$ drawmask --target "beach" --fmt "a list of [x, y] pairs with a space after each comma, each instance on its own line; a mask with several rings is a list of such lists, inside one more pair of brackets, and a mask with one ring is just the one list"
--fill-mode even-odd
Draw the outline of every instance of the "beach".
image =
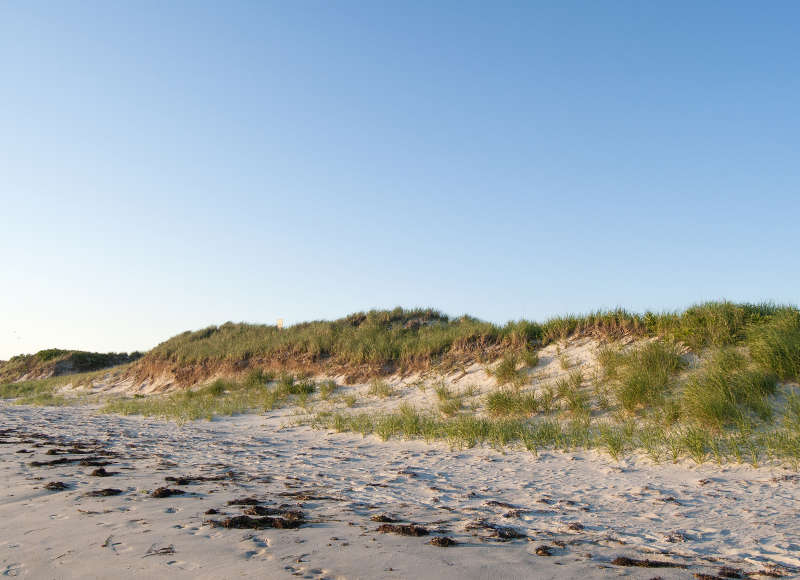
[[[204, 578], [262, 577], [343, 578], [568, 578], [621, 576], [634, 578], [747, 577], [793, 576], [800, 572], [800, 532], [795, 521], [800, 498], [800, 476], [781, 467], [679, 463], [655, 464], [635, 453], [619, 462], [594, 451], [531, 453], [521, 449], [453, 448], [444, 443], [379, 439], [300, 426], [288, 410], [179, 424], [153, 419], [100, 414], [90, 407], [31, 407], [0, 403], [3, 420], [0, 443], [3, 488], [0, 494], [0, 574], [36, 578], [124, 578], [151, 575]], [[100, 468], [109, 476], [90, 475]], [[91, 497], [92, 492], [117, 494]]]

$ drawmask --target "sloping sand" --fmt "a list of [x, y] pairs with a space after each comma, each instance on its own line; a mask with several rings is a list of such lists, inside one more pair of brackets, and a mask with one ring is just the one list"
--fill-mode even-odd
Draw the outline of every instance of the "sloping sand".
[[[0, 429], [0, 472], [0, 575], [37, 578], [180, 577], [205, 578], [579, 578], [608, 576], [686, 578], [698, 573], [719, 576], [721, 567], [794, 576], [800, 572], [800, 476], [780, 469], [681, 464], [655, 465], [633, 458], [620, 464], [591, 452], [568, 454], [549, 452], [537, 457], [525, 451], [502, 452], [485, 448], [453, 450], [444, 445], [380, 440], [289, 426], [289, 414], [249, 415], [179, 426], [156, 420], [99, 415], [87, 408], [30, 408], [0, 403], [3, 425]], [[303, 522], [297, 529], [227, 529], [209, 524], [253, 507], [228, 505], [228, 501], [255, 497], [263, 514], [302, 510]], [[428, 528], [427, 537], [381, 533], [375, 515]], [[653, 569], [631, 566], [619, 557], [685, 566]], [[459, 544], [444, 548], [427, 543], [435, 536], [447, 536]], [[157, 499], [150, 492], [164, 486], [186, 492]], [[121, 490], [117, 496], [89, 497], [85, 493], [108, 488]], [[67, 488], [57, 492], [44, 489], [48, 482], [63, 482]], [[183, 476], [207, 479], [188, 483], [164, 480]], [[118, 474], [105, 477], [89, 475], [100, 467]], [[56, 460], [62, 463], [35, 467], [30, 463]]]

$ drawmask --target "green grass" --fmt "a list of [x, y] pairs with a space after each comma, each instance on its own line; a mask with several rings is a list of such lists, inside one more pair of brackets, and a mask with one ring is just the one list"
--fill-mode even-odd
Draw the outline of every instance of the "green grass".
[[444, 441], [456, 448], [468, 448], [483, 444], [500, 448], [520, 446], [534, 453], [548, 448], [566, 451], [599, 449], [617, 461], [636, 451], [645, 454], [656, 463], [669, 459], [675, 462], [685, 458], [700, 463], [714, 461], [719, 464], [731, 463], [748, 463], [756, 467], [768, 459], [797, 468], [800, 463], [800, 434], [789, 430], [763, 432], [741, 429], [730, 432], [719, 432], [696, 426], [668, 431], [655, 425], [630, 422], [618, 424], [594, 424], [584, 421], [561, 422], [550, 419], [528, 419], [508, 417], [489, 418], [470, 415], [461, 415], [445, 418], [404, 405], [398, 412], [381, 414], [325, 412], [317, 414], [311, 421], [312, 426], [341, 432], [350, 431], [368, 435], [373, 434], [384, 440], [393, 438]]
[[333, 380], [326, 380], [318, 385], [320, 396], [323, 400], [327, 400], [335, 393], [336, 393], [339, 387]]
[[128, 363], [140, 358], [141, 353], [101, 353], [71, 350], [55, 349], [45, 349], [32, 354], [14, 356], [10, 360], [0, 364], [0, 383], [14, 382], [25, 376], [35, 376], [80, 374], [103, 369]]
[[641, 408], [657, 406], [663, 403], [676, 374], [683, 366], [677, 347], [673, 344], [661, 341], [652, 341], [638, 348], [625, 352], [608, 348], [601, 350], [598, 354], [599, 361], [604, 370], [604, 375], [610, 383], [621, 406], [627, 411], [632, 413]]
[[381, 398], [387, 398], [395, 395], [394, 390], [391, 385], [384, 380], [378, 379], [374, 379], [370, 384], [367, 393], [371, 396]]
[[779, 313], [771, 320], [764, 324], [752, 326], [749, 331], [748, 342], [752, 358], [764, 369], [785, 381], [793, 380], [797, 381], [800, 376], [800, 312], [793, 310], [787, 310]]
[[346, 365], [383, 364], [410, 367], [424, 366], [449, 353], [470, 352], [480, 347], [506, 344], [518, 348], [537, 338], [538, 326], [523, 321], [502, 326], [493, 325], [467, 316], [452, 319], [433, 309], [406, 310], [398, 308], [390, 311], [375, 311], [356, 313], [334, 321], [312, 321], [278, 330], [277, 326], [229, 323], [179, 335], [159, 345], [146, 355], [149, 360], [165, 360], [177, 362], [196, 362], [210, 360], [244, 360], [253, 357], [286, 357], [314, 361], [322, 360]]
[[179, 423], [200, 419], [211, 419], [216, 416], [226, 416], [256, 411], [266, 411], [293, 403], [302, 407], [306, 406], [317, 387], [311, 380], [298, 380], [293, 375], [284, 374], [273, 385], [256, 380], [251, 376], [240, 382], [220, 379], [198, 389], [174, 392], [167, 395], [113, 399], [107, 402], [102, 411], [108, 413], [131, 415], [153, 416], [175, 421]]
[[[401, 309], [360, 312], [336, 320], [307, 322], [280, 329], [275, 326], [238, 323], [228, 323], [178, 335], [162, 343], [146, 354], [140, 368], [197, 364], [213, 369], [231, 362], [278, 366], [290, 361], [294, 369], [318, 370], [319, 365], [340, 369], [357, 378], [382, 376], [397, 371], [424, 370], [433, 366], [457, 366], [471, 358], [490, 363], [506, 355], [496, 369], [499, 384], [525, 384], [520, 365], [530, 368], [538, 364], [536, 349], [551, 342], [564, 340], [572, 336], [587, 335], [617, 338], [624, 336], [655, 337], [681, 343], [699, 354], [704, 348], [755, 343], [754, 356], [763, 358], [779, 376], [794, 376], [797, 372], [797, 348], [776, 357], [767, 335], [752, 330], [797, 312], [796, 308], [769, 304], [739, 304], [727, 302], [710, 302], [693, 306], [681, 312], [657, 312], [633, 313], [621, 309], [557, 317], [541, 322], [523, 320], [497, 325], [466, 316], [452, 318], [432, 309]], [[780, 337], [797, 336], [776, 327]]]
[[[186, 365], [218, 361], [236, 364], [209, 368], [247, 368], [240, 360], [268, 369], [278, 361], [331, 363], [346, 371], [364, 364], [375, 377], [367, 391], [370, 396], [384, 398], [401, 394], [379, 377], [404, 366], [419, 367], [452, 360], [456, 369], [476, 360], [489, 365], [500, 359], [491, 371], [501, 388], [464, 405], [476, 392], [433, 383], [437, 404], [424, 413], [406, 405], [397, 412], [373, 415], [341, 412], [320, 415], [319, 423], [390, 438], [398, 436], [450, 441], [453, 445], [520, 445], [533, 451], [547, 447], [601, 449], [617, 459], [635, 451], [645, 453], [654, 461], [677, 460], [760, 463], [769, 460], [796, 462], [800, 456], [800, 393], [788, 387], [785, 403], [778, 407], [777, 380], [796, 380], [800, 371], [800, 312], [792, 307], [714, 302], [694, 306], [683, 312], [634, 314], [621, 310], [555, 318], [542, 323], [519, 321], [497, 326], [468, 317], [450, 318], [430, 309], [361, 312], [332, 322], [312, 322], [285, 328], [231, 323], [177, 336], [154, 349], [144, 361]], [[331, 402], [325, 408], [357, 405], [356, 395], [337, 395], [338, 385], [255, 369], [239, 380], [218, 380], [198, 388], [164, 395], [108, 401], [105, 411], [151, 415], [182, 421], [291, 406], [307, 410], [319, 399]], [[538, 365], [537, 347], [576, 335], [658, 337], [629, 350], [608, 345], [597, 352], [602, 371], [587, 377], [578, 368], [534, 394], [524, 390], [529, 368]], [[57, 393], [65, 383], [90, 384], [98, 372], [0, 385], [0, 396], [31, 404], [70, 404], [75, 400]], [[73, 352], [54, 349], [7, 362], [2, 368], [22, 368], [23, 363], [50, 364]], [[689, 348], [698, 356], [698, 368], [686, 369], [679, 354]], [[593, 417], [594, 408], [609, 411], [603, 417]], [[482, 403], [488, 416], [473, 413]], [[571, 367], [564, 355], [563, 367]]]
[[526, 416], [534, 414], [538, 412], [540, 407], [539, 402], [534, 393], [528, 392], [522, 392], [506, 389], [502, 389], [489, 393], [486, 397], [486, 408], [489, 413], [494, 416]]
[[524, 368], [518, 368], [522, 358], [516, 353], [507, 353], [495, 367], [486, 373], [494, 377], [498, 386], [511, 385], [517, 388], [521, 388], [527, 380], [527, 374]]
[[473, 384], [460, 391], [456, 391], [452, 387], [448, 387], [444, 381], [440, 381], [433, 386], [438, 400], [437, 407], [438, 411], [444, 416], [449, 417], [456, 415], [461, 412], [464, 407], [464, 400], [475, 395], [477, 389]]
[[0, 384], [0, 399], [15, 399], [18, 404], [53, 405], [60, 405], [71, 404], [73, 397], [66, 397], [55, 392], [59, 389], [70, 385], [74, 388], [90, 386], [93, 381], [101, 379], [107, 375], [119, 376], [125, 373], [129, 368], [129, 364], [116, 367], [75, 374], [58, 376], [40, 379]]
[[689, 378], [682, 395], [682, 406], [686, 418], [696, 423], [720, 429], [740, 423], [746, 423], [756, 419], [767, 421], [771, 418], [772, 412], [768, 398], [776, 392], [777, 380], [774, 375], [751, 367], [744, 355], [729, 347], [716, 351], [699, 372]]

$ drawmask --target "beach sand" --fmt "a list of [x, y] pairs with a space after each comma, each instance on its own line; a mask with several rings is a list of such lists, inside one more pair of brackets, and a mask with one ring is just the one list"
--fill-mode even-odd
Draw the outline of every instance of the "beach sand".
[[[182, 577], [203, 578], [592, 578], [596, 577], [683, 578], [757, 573], [796, 576], [800, 571], [800, 476], [783, 468], [681, 463], [656, 465], [634, 455], [619, 463], [593, 451], [533, 453], [486, 448], [452, 449], [445, 444], [391, 440], [294, 426], [288, 410], [178, 425], [160, 420], [99, 414], [89, 407], [29, 407], [0, 403], [0, 575], [36, 578]], [[282, 529], [230, 529], [219, 525], [249, 510], [259, 522], [283, 525]], [[381, 531], [381, 519], [423, 526], [428, 535], [410, 536]], [[441, 547], [429, 543], [434, 536], [452, 539], [457, 545]], [[153, 491], [164, 487], [185, 493], [164, 497], [153, 497]], [[95, 497], [86, 494], [106, 489], [120, 490], [120, 494]], [[101, 468], [114, 475], [103, 477], [90, 474]], [[243, 498], [249, 505], [228, 505]], [[634, 566], [648, 562], [658, 568]]]

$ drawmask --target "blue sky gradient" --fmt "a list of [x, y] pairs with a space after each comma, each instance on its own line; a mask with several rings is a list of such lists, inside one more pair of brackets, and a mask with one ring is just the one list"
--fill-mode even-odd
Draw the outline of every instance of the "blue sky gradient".
[[0, 291], [0, 358], [53, 346], [103, 350], [146, 349], [180, 331], [230, 320], [266, 322], [330, 318], [373, 307], [434, 306], [452, 314], [469, 313], [495, 322], [620, 306], [636, 310], [681, 308], [706, 299], [800, 302], [798, 219], [800, 215], [800, 43], [796, 33], [800, 4], [789, 2], [497, 2], [10, 2], [0, 2], [0, 251], [3, 263]]

